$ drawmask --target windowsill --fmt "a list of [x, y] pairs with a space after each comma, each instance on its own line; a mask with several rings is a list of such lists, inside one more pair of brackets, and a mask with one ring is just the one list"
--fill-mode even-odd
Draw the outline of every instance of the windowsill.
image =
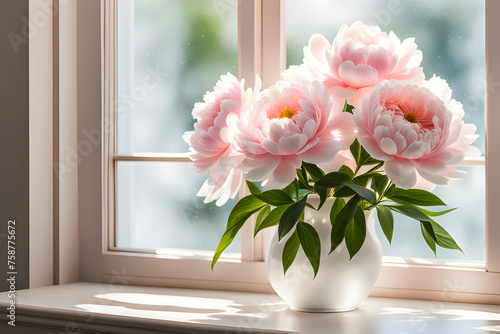
[[[277, 295], [233, 292], [146, 287], [88, 283], [75, 283], [64, 285], [16, 291], [16, 326], [24, 325], [65, 331], [70, 327], [76, 332], [129, 333], [240, 333], [244, 327], [254, 333], [349, 333], [411, 333], [415, 332], [436, 333], [467, 333], [481, 330], [495, 332], [500, 331], [500, 306], [378, 298], [369, 298], [352, 312], [315, 314], [291, 311]], [[5, 320], [9, 300], [6, 292], [0, 294], [0, 317]], [[3, 319], [0, 328], [6, 324]]]

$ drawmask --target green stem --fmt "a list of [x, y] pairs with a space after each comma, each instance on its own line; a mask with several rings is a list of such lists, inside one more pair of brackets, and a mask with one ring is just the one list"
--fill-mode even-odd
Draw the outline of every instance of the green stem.
[[378, 164], [367, 172], [364, 174], [370, 173], [377, 170], [378, 169], [384, 165], [384, 162], [382, 162]]
[[300, 182], [296, 177], [295, 181], [296, 197], [297, 201], [299, 201], [299, 192]]
[[367, 210], [369, 210], [373, 208], [383, 201], [388, 190], [391, 186], [393, 184], [392, 181], [389, 180], [389, 181], [386, 187], [383, 192], [380, 196], [376, 201], [376, 202], [367, 208]]
[[376, 202], [376, 204], [378, 204], [384, 199], [386, 194], [388, 190], [393, 184], [393, 182], [389, 180], [389, 181], [386, 187], [380, 197]]

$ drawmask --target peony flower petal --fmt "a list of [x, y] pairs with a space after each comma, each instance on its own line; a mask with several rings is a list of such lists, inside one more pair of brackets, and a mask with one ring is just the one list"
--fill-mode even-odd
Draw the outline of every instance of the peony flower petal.
[[322, 61], [324, 56], [324, 52], [330, 48], [330, 44], [326, 38], [323, 35], [319, 34], [314, 34], [310, 37], [309, 41], [309, 45], [308, 47], [310, 51], [311, 55], [319, 61]]
[[418, 174], [424, 178], [424, 179], [437, 185], [444, 185], [448, 184], [449, 180], [449, 178], [443, 175], [429, 172], [417, 167]]
[[395, 158], [385, 162], [384, 166], [386, 174], [393, 183], [400, 188], [407, 189], [411, 188], [415, 185], [417, 180], [416, 176], [416, 172], [415, 168], [408, 160], [395, 157]]
[[332, 141], [325, 138], [324, 140], [323, 138], [318, 140], [318, 142], [307, 150], [302, 152], [298, 154], [299, 158], [306, 162], [317, 164], [326, 162], [331, 161], [334, 157], [342, 148], [342, 143], [339, 141]]
[[262, 142], [262, 147], [270, 153], [274, 155], [280, 155], [278, 144], [271, 140], [266, 138]]
[[245, 159], [242, 164], [242, 168], [245, 173], [245, 178], [250, 181], [263, 181], [269, 178], [269, 177], [280, 162], [280, 157], [272, 155], [266, 155], [265, 158], [257, 159]]
[[380, 142], [383, 138], [388, 138], [392, 136], [392, 132], [391, 130], [392, 126], [392, 122], [389, 126], [385, 126], [381, 125], [380, 126], [376, 126], [374, 133], [374, 139]]
[[307, 143], [308, 139], [306, 135], [300, 134], [296, 134], [286, 137], [282, 137], [277, 144], [278, 148], [279, 155], [286, 155], [293, 154], [297, 152]]
[[280, 162], [274, 171], [272, 176], [267, 183], [267, 187], [279, 188], [283, 188], [295, 179], [296, 175], [296, 169], [300, 166], [300, 162], [298, 167], [293, 163], [297, 161], [291, 157], [282, 156]]
[[317, 124], [314, 119], [309, 119], [305, 124], [302, 130], [303, 134], [309, 139], [313, 138], [315, 135], [318, 128]]
[[445, 80], [439, 77], [437, 77], [434, 73], [434, 76], [422, 85], [431, 91], [436, 95], [446, 104], [450, 102], [452, 94], [452, 91], [449, 86]]
[[339, 75], [346, 84], [352, 87], [357, 88], [361, 88], [366, 86], [370, 86], [376, 84], [379, 80], [377, 71], [369, 65], [363, 64], [356, 65], [351, 61], [345, 61], [340, 65], [339, 70]]
[[436, 186], [437, 185], [425, 179], [417, 172], [417, 182], [412, 188], [425, 190], [430, 192], [434, 190]]
[[403, 136], [398, 132], [397, 131], [394, 135], [393, 139], [396, 145], [397, 149], [397, 153], [400, 154], [406, 148], [407, 144], [407, 142], [404, 136]]
[[430, 151], [430, 147], [429, 143], [424, 142], [420, 141], [416, 141], [407, 146], [407, 147], [401, 154], [402, 157], [409, 159], [417, 159], [421, 157]]
[[358, 137], [358, 141], [363, 147], [373, 158], [384, 161], [389, 160], [392, 158], [391, 156], [386, 154], [380, 147], [373, 137], [365, 136], [361, 137]]
[[388, 155], [395, 155], [397, 152], [397, 147], [395, 142], [390, 138], [382, 138], [379, 143], [379, 145], [382, 151]]
[[285, 131], [283, 127], [277, 123], [271, 123], [269, 130], [269, 137], [273, 142], [277, 143], [281, 137], [285, 134]]

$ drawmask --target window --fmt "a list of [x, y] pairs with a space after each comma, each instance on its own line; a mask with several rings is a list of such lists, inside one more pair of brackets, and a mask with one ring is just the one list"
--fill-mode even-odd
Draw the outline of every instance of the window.
[[[170, 71], [184, 71], [179, 64], [189, 51], [185, 38], [191, 30], [182, 29], [179, 22], [187, 19], [183, 11], [195, 2], [193, 13], [199, 8], [203, 15], [216, 15], [224, 37], [236, 43], [226, 25], [238, 25], [238, 74], [251, 85], [256, 73], [263, 77], [264, 87], [275, 81], [285, 66], [285, 45], [291, 63], [301, 61], [293, 50], [296, 44], [302, 46], [307, 42], [299, 39], [312, 34], [302, 20], [308, 11], [325, 10], [324, 6], [345, 6], [316, 1], [306, 3], [293, 0], [241, 0], [238, 7], [233, 0], [202, 1], [203, 5], [197, 4], [200, 0], [167, 2], [158, 0], [125, 1], [106, 0], [104, 8], [105, 61], [104, 66], [105, 115], [108, 124], [117, 124], [116, 151], [114, 133], [105, 140], [104, 152], [105, 228], [106, 239], [103, 250], [103, 281], [109, 280], [111, 274], [126, 268], [127, 272], [122, 274], [133, 278], [136, 284], [147, 284], [263, 291], [269, 291], [263, 260], [266, 234], [253, 240], [250, 227], [241, 233], [241, 256], [229, 256], [218, 263], [215, 272], [210, 271], [211, 250], [215, 247], [222, 229], [207, 245], [201, 245], [195, 240], [178, 242], [178, 238], [170, 229], [158, 230], [148, 225], [154, 221], [149, 197], [169, 201], [168, 193], [162, 189], [167, 186], [176, 186], [177, 178], [189, 178], [193, 180], [192, 188], [178, 199], [183, 203], [192, 202], [201, 178], [188, 171], [184, 145], [180, 140], [183, 126], [190, 127], [189, 120], [172, 116], [158, 101], [164, 97], [169, 100], [167, 106], [184, 110], [188, 119], [193, 102], [201, 100], [201, 93], [212, 87], [219, 75], [228, 69], [236, 75], [234, 58], [228, 57], [229, 63], [208, 65], [213, 72], [199, 77], [196, 73], [186, 74], [178, 81], [163, 81], [156, 92], [146, 92], [147, 98], [136, 103], [142, 109], [128, 110], [138, 116], [120, 118], [120, 98], [123, 94], [132, 96], [133, 91], [149, 73], [146, 63], [139, 63], [151, 57], [155, 66], [164, 61], [161, 43], [152, 38], [168, 35], [169, 42], [164, 46], [175, 51], [167, 53], [175, 65]], [[462, 300], [480, 300], [482, 294], [500, 294], [500, 289], [493, 283], [499, 278], [500, 260], [498, 246], [489, 241], [500, 235], [500, 227], [495, 223], [494, 210], [489, 206], [486, 212], [486, 240], [480, 235], [485, 221], [479, 217], [470, 229], [479, 238], [470, 247], [472, 251], [482, 248], [480, 242], [485, 242], [485, 258], [474, 252], [473, 260], [485, 260], [485, 264], [411, 259], [388, 259], [374, 291], [374, 295], [401, 296], [404, 290], [407, 297], [424, 296], [430, 299], [446, 289], [456, 292], [468, 292], [461, 295]], [[483, 159], [469, 162], [467, 167], [472, 183], [486, 174], [486, 200], [500, 196], [493, 171], [500, 163], [496, 158], [500, 154], [491, 143], [496, 135], [485, 131], [486, 173]], [[498, 45], [487, 43], [493, 38], [487, 33], [495, 28], [491, 6], [500, 6], [491, 0], [486, 0], [486, 13], [478, 14], [486, 17], [486, 55], [487, 107], [500, 98], [495, 90], [495, 80], [500, 68], [493, 60], [500, 52]], [[170, 9], [159, 21], [166, 31], [176, 31], [171, 34], [162, 33], [160, 28], [149, 34], [141, 24], [141, 15], [146, 15], [148, 23], [153, 22], [160, 7], [168, 5]], [[385, 4], [378, 2], [373, 9], [365, 8], [365, 14], [390, 12], [397, 0]], [[400, 28], [381, 25], [384, 30], [394, 29], [400, 38], [416, 34], [410, 30], [400, 33]], [[500, 124], [500, 117], [487, 111], [485, 124]], [[196, 38], [208, 39], [214, 36], [206, 30], [206, 34], [194, 24]], [[198, 223], [188, 218], [181, 218], [193, 226], [183, 226], [179, 235], [183, 235]], [[183, 252], [170, 250], [179, 247], [209, 251], [205, 252]], [[448, 187], [447, 192], [464, 192], [462, 187], [458, 182], [456, 188]], [[330, 18], [331, 22], [351, 23], [340, 13], [340, 19]], [[235, 44], [228, 43], [229, 54], [236, 56]], [[327, 36], [332, 39], [338, 28], [328, 28]], [[205, 53], [214, 52], [213, 43], [207, 42]], [[209, 61], [192, 64], [202, 71]], [[472, 122], [481, 126], [482, 110]], [[466, 3], [481, 4], [474, 9], [479, 11], [483, 1], [471, 1]], [[435, 72], [451, 81], [448, 76], [437, 68]], [[476, 211], [477, 203], [464, 211]], [[288, 39], [286, 46], [284, 35], [291, 28]], [[196, 215], [193, 211], [179, 210], [186, 212], [187, 216]], [[443, 0], [432, 2], [438, 4], [451, 4]], [[469, 91], [463, 88], [463, 96], [467, 99]], [[299, 9], [299, 14], [290, 12], [294, 7]], [[148, 234], [141, 231], [141, 227], [152, 231]], [[130, 21], [122, 26], [119, 19]], [[477, 100], [479, 111], [483, 100]], [[429, 51], [424, 51], [424, 59], [429, 56]], [[161, 131], [171, 124], [171, 130]], [[221, 213], [224, 223], [227, 213]], [[289, 23], [285, 29], [285, 15]], [[134, 226], [134, 219], [142, 224]], [[465, 207], [465, 203], [456, 203], [461, 207]], [[206, 206], [201, 210], [210, 210], [210, 206]], [[137, 40], [134, 48], [130, 43]], [[397, 20], [407, 21], [403, 16]], [[115, 217], [120, 220], [115, 226]], [[407, 254], [415, 257], [411, 250]], [[463, 219], [461, 214], [456, 219]]]

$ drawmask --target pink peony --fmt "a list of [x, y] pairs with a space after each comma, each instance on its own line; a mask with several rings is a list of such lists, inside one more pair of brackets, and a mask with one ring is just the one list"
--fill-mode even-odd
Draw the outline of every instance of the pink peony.
[[376, 87], [368, 98], [364, 99], [360, 108], [354, 110], [354, 119], [358, 132], [358, 139], [361, 144], [371, 156], [385, 162], [385, 171], [388, 177], [398, 186], [404, 188], [414, 187], [421, 178], [433, 184], [447, 184], [449, 177], [458, 177], [458, 171], [451, 166], [463, 160], [466, 155], [480, 155], [479, 149], [469, 145], [479, 136], [475, 134], [476, 127], [472, 124], [464, 124], [463, 119], [464, 111], [461, 103], [451, 99], [451, 90], [445, 81], [438, 77], [434, 77], [420, 86], [391, 81]]
[[250, 111], [244, 119], [239, 121], [238, 126], [240, 133], [238, 138], [240, 147], [246, 157], [243, 163], [246, 179], [253, 181], [266, 181], [267, 186], [276, 187], [282, 187], [294, 180], [296, 175], [296, 169], [301, 167], [302, 161], [313, 163], [323, 163], [331, 161], [340, 150], [348, 148], [355, 136], [355, 128], [351, 113], [342, 113], [344, 101], [339, 100], [335, 101], [331, 98], [327, 89], [318, 82], [303, 81], [298, 84], [281, 81], [257, 95]]
[[304, 47], [304, 64], [299, 66], [293, 66], [282, 74], [286, 81], [294, 81], [302, 79], [321, 81], [329, 90], [331, 94], [346, 100], [357, 108], [364, 97], [378, 84], [390, 79], [394, 79], [415, 82], [424, 81], [424, 75], [420, 63], [422, 59], [422, 52], [418, 50], [413, 38], [407, 38], [402, 42], [392, 31], [388, 34], [376, 26], [367, 26], [360, 22], [355, 22], [349, 27], [343, 25], [340, 29], [338, 34], [331, 45], [325, 37], [319, 34], [311, 36], [308, 47]]
[[248, 108], [252, 95], [252, 89], [244, 90], [244, 79], [240, 83], [234, 75], [229, 73], [226, 75], [222, 75], [212, 92], [207, 92], [204, 97], [204, 102], [195, 104], [192, 114], [197, 121], [194, 125], [195, 131], [186, 132], [184, 139], [190, 145], [191, 157], [194, 170], [201, 174], [210, 171], [209, 177], [200, 190], [197, 196], [205, 196], [205, 204], [218, 198], [217, 205], [223, 205], [228, 199], [236, 196], [243, 180], [243, 175], [239, 167], [244, 158], [243, 154], [239, 150], [235, 139], [236, 123], [241, 113]]

